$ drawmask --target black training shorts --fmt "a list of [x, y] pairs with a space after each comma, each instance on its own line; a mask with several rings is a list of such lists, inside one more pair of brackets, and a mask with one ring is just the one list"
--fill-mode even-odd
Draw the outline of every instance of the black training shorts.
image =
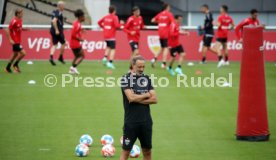
[[217, 38], [216, 40], [221, 43], [227, 43], [227, 38]]
[[82, 50], [81, 46], [80, 48], [78, 48], [72, 49], [73, 52], [75, 57], [79, 57]]
[[184, 49], [183, 49], [182, 45], [180, 45], [175, 47], [174, 47], [170, 49], [171, 56], [174, 57], [175, 57], [177, 53], [180, 54], [180, 53], [184, 53]]
[[203, 46], [208, 47], [210, 47], [213, 39], [213, 37], [209, 36], [204, 36], [203, 39]]
[[52, 39], [52, 43], [55, 45], [57, 45], [59, 41], [62, 45], [65, 44], [65, 38], [63, 33], [58, 34], [60, 35], [55, 35], [57, 34], [51, 32]]
[[116, 44], [115, 40], [106, 40], [107, 47], [109, 47], [111, 49], [115, 49], [116, 48]]
[[160, 39], [161, 48], [167, 48], [168, 46], [168, 39]]
[[129, 43], [132, 51], [133, 53], [137, 48], [138, 50], [139, 45], [138, 42], [133, 41]]
[[140, 142], [142, 149], [151, 149], [152, 147], [152, 123], [150, 122], [147, 122], [143, 123], [126, 123], [124, 124], [123, 133], [123, 144], [122, 148], [127, 151], [130, 151], [132, 148], [134, 144], [137, 139], [138, 138]]
[[13, 51], [14, 52], [19, 52], [23, 50], [22, 46], [20, 45], [22, 44], [14, 44], [12, 45]]

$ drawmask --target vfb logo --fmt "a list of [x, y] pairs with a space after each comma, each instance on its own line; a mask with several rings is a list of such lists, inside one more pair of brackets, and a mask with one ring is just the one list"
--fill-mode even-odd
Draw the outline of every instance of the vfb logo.
[[151, 36], [153, 35], [149, 36], [148, 35], [147, 40], [148, 46], [151, 51], [154, 55], [156, 55], [161, 51], [161, 47], [159, 39], [159, 36]]

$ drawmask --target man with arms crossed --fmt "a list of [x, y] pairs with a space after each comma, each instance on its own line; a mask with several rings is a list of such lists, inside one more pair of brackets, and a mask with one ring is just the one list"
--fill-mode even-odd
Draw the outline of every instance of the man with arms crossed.
[[142, 149], [144, 160], [151, 160], [152, 136], [152, 126], [153, 124], [150, 112], [150, 104], [157, 104], [157, 98], [149, 76], [144, 74], [145, 64], [145, 60], [142, 56], [137, 56], [132, 59], [133, 72], [131, 72], [122, 77], [121, 85], [123, 97], [124, 110], [125, 112], [124, 116], [123, 139], [122, 153], [121, 154], [120, 160], [127, 160], [129, 156], [131, 150], [137, 138], [139, 139]]

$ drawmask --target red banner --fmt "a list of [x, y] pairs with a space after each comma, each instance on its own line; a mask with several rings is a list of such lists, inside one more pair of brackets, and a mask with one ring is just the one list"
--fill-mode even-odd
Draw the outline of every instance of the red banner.
[[[49, 30], [31, 30], [27, 31], [23, 31], [22, 36], [22, 45], [27, 53], [25, 59], [48, 59], [51, 45], [51, 38]], [[93, 60], [97, 60], [103, 58], [104, 52], [106, 45], [104, 41], [103, 36], [101, 31], [86, 31], [82, 36], [87, 40], [82, 44], [86, 54], [86, 59]], [[157, 31], [141, 31], [140, 48], [140, 53], [147, 59], [152, 59], [154, 51], [156, 53], [160, 51], [160, 44], [158, 38]], [[195, 31], [191, 31], [190, 36], [181, 36], [181, 42], [185, 49], [186, 53], [186, 60], [201, 60], [201, 54], [200, 52], [202, 44], [202, 37], [199, 37]], [[276, 31], [265, 31], [264, 34], [264, 56], [266, 61], [276, 61]], [[126, 34], [122, 31], [118, 31], [116, 37], [117, 42], [116, 49], [116, 54], [115, 59], [120, 60], [126, 60], [130, 58], [131, 52], [128, 42]], [[235, 61], [240, 61], [241, 55], [242, 45], [237, 42], [234, 32], [230, 32], [228, 46], [229, 50], [230, 60]], [[4, 30], [0, 30], [0, 59], [7, 59], [11, 57], [12, 51], [12, 47], [9, 42], [7, 38], [6, 34]], [[73, 58], [73, 54], [71, 50], [67, 44], [65, 54], [65, 58], [69, 59]], [[217, 57], [211, 53], [208, 53], [207, 60], [217, 60]], [[70, 39], [70, 30], [65, 31], [65, 36], [68, 42]], [[215, 42], [215, 39], [212, 41]], [[158, 57], [161, 58], [161, 55]]]

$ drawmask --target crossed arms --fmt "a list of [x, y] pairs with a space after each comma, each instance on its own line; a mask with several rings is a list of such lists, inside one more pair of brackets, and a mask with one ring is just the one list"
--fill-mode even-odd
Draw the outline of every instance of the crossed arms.
[[144, 105], [149, 104], [155, 104], [157, 103], [157, 99], [156, 94], [154, 90], [150, 90], [149, 92], [139, 95], [134, 93], [133, 90], [129, 89], [125, 89], [124, 92], [130, 103], [135, 102], [135, 103], [146, 104]]

